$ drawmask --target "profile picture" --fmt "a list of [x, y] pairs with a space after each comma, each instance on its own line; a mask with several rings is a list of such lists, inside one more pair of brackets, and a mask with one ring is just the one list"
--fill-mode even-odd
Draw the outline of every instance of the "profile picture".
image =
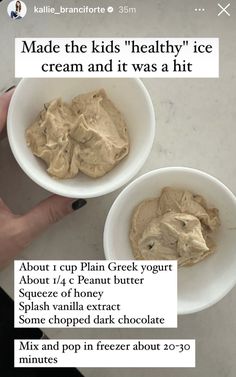
[[17, 0], [15, 1], [11, 1], [8, 6], [7, 10], [9, 17], [13, 20], [18, 20], [24, 18], [25, 14], [26, 16], [27, 8], [24, 2], [22, 1]]

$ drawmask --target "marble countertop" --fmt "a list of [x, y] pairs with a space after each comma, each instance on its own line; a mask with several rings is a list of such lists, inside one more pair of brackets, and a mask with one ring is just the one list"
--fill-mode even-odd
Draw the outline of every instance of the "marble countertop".
[[[236, 35], [235, 24], [236, 7], [233, 3], [230, 8], [231, 16], [224, 15], [217, 17], [218, 9], [216, 1], [204, 1], [206, 12], [195, 12], [196, 1], [186, 0], [155, 1], [141, 2], [130, 0], [128, 5], [137, 7], [137, 13], [128, 16], [116, 15], [68, 15], [64, 16], [48, 15], [40, 16], [32, 13], [33, 2], [28, 8], [28, 13], [24, 20], [14, 22], [5, 14], [4, 2], [0, 3], [0, 23], [3, 31], [0, 41], [1, 52], [0, 77], [0, 90], [6, 88], [17, 82], [14, 78], [14, 36], [84, 37], [89, 36], [165, 37], [169, 36], [192, 37], [220, 37], [220, 79], [147, 79], [143, 80], [152, 98], [157, 118], [157, 130], [154, 144], [150, 156], [138, 175], [159, 167], [172, 166], [187, 166], [203, 170], [215, 176], [236, 193], [235, 137], [236, 101], [235, 89], [236, 85], [235, 68], [236, 57], [235, 40]], [[53, 338], [196, 338], [197, 358], [197, 367], [193, 369], [105, 369], [82, 369], [85, 377], [142, 377], [153, 377], [159, 374], [163, 377], [171, 377], [174, 371], [175, 377], [207, 377], [211, 375], [217, 377], [234, 377], [236, 373], [235, 344], [236, 323], [235, 319], [236, 303], [236, 289], [234, 288], [225, 298], [211, 308], [193, 315], [179, 316], [178, 329], [47, 329], [46, 333]], [[96, 199], [90, 199], [86, 207], [55, 225], [23, 252], [21, 258], [38, 259], [104, 259], [102, 240], [104, 222], [110, 207], [120, 190]], [[7, 139], [0, 143], [0, 194], [12, 210], [18, 213], [23, 213], [49, 194], [34, 183], [23, 173], [12, 156]], [[9, 294], [13, 296], [13, 264], [0, 273], [0, 284]], [[89, 5], [104, 5], [105, 1], [98, 2], [90, 0]], [[69, 0], [70, 6], [78, 5], [76, 0]], [[37, 6], [45, 5], [45, 1], [37, 0]], [[51, 0], [50, 4], [59, 3]]]

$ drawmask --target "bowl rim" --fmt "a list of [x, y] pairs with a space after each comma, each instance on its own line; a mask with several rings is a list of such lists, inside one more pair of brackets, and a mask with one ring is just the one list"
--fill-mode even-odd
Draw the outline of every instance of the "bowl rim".
[[[150, 116], [149, 129], [147, 140], [145, 142], [145, 151], [139, 159], [137, 163], [136, 168], [131, 170], [127, 169], [126, 173], [118, 180], [114, 177], [112, 181], [105, 185], [105, 188], [96, 189], [92, 192], [84, 193], [81, 195], [85, 198], [92, 198], [99, 197], [112, 192], [118, 189], [130, 181], [138, 172], [142, 168], [150, 153], [154, 140], [156, 128], [156, 119], [154, 107], [149, 93], [143, 82], [138, 78], [124, 78], [120, 79], [116, 78], [118, 80], [132, 80], [136, 82], [139, 88], [143, 93], [147, 102], [147, 110]], [[12, 119], [14, 112], [14, 108], [21, 90], [28, 81], [35, 80], [37, 78], [22, 78], [14, 91], [9, 107], [7, 121], [7, 130], [8, 138], [11, 150], [17, 162], [26, 175], [34, 182], [46, 190], [55, 194], [66, 197], [72, 198], [76, 197], [70, 193], [66, 185], [58, 187], [52, 177], [50, 182], [39, 179], [36, 170], [32, 174], [32, 169], [30, 169], [25, 161], [18, 152], [17, 141], [14, 135], [14, 127]], [[83, 77], [85, 78], [77, 78], [83, 80], [93, 80], [97, 78]], [[78, 189], [77, 197], [81, 196]], [[104, 80], [109, 80], [109, 78], [100, 78]], [[49, 80], [51, 78], [46, 78], [42, 80]], [[54, 81], [56, 78], [52, 78]]]
[[[166, 172], [178, 172], [178, 171], [200, 175], [210, 180], [215, 184], [225, 191], [228, 196], [232, 199], [236, 207], [236, 196], [232, 193], [228, 187], [223, 184], [220, 180], [213, 176], [201, 170], [193, 168], [182, 166], [174, 166], [169, 167], [165, 167], [152, 170], [140, 176], [127, 185], [116, 198], [109, 210], [104, 226], [103, 241], [104, 252], [106, 260], [115, 260], [110, 256], [109, 249], [110, 243], [109, 239], [111, 219], [116, 209], [119, 205], [119, 201], [136, 185], [152, 176], [160, 174]], [[236, 284], [236, 273], [235, 277], [232, 283], [227, 286], [222, 292], [207, 303], [197, 306], [191, 310], [191, 308], [183, 310], [177, 309], [177, 315], [184, 315], [196, 313], [208, 308], [216, 304], [222, 299], [233, 289]]]

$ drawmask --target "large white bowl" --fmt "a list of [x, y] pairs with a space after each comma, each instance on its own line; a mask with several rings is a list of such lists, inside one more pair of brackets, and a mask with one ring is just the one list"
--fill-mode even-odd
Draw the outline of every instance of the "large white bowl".
[[201, 195], [206, 199], [209, 206], [213, 206], [219, 209], [221, 222], [221, 226], [215, 238], [216, 246], [216, 252], [201, 262], [191, 267], [183, 267], [178, 270], [178, 314], [186, 314], [196, 312], [209, 307], [220, 300], [232, 289], [236, 282], [236, 198], [226, 186], [215, 178], [203, 172], [193, 169], [187, 168], [173, 167], [155, 170], [143, 175], [128, 185], [117, 198], [113, 204], [107, 217], [104, 232], [104, 245], [105, 255], [107, 259], [118, 259], [122, 260], [133, 259], [132, 251], [129, 239], [129, 235], [130, 223], [133, 211], [140, 202], [145, 199], [159, 196], [163, 187], [168, 186], [186, 189]]
[[[70, 78], [55, 78], [51, 79], [23, 79], [17, 87], [10, 104], [7, 123], [8, 135], [11, 148], [14, 155], [17, 161], [26, 174], [39, 185], [47, 190], [57, 194], [73, 198], [81, 197], [85, 198], [101, 196], [117, 189], [128, 182], [141, 168], [148, 156], [152, 146], [155, 130], [155, 118], [153, 106], [149, 95], [141, 80], [133, 78], [125, 79], [81, 78], [72, 79]], [[45, 103], [57, 97], [61, 97], [66, 101], [70, 101], [74, 96], [94, 90], [104, 88], [110, 98], [125, 117], [130, 138], [130, 153], [125, 159], [110, 172], [101, 178], [93, 179], [88, 177], [81, 173], [76, 178], [65, 180], [57, 180], [50, 177], [46, 171], [46, 166], [40, 159], [34, 156], [26, 144], [25, 135], [26, 128], [30, 126], [42, 108]]]

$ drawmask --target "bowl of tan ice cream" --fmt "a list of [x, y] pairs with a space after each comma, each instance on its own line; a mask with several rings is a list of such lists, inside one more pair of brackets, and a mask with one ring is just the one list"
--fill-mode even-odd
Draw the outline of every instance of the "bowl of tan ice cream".
[[7, 124], [10, 146], [17, 161], [26, 174], [35, 182], [50, 192], [73, 198], [81, 197], [85, 198], [101, 196], [117, 189], [128, 182], [141, 168], [148, 156], [153, 142], [155, 131], [155, 116], [150, 96], [140, 79], [107, 79], [97, 78], [53, 79], [22, 79], [16, 89], [10, 105]]
[[116, 199], [111, 208], [106, 220], [104, 232], [104, 247], [106, 259], [118, 259], [157, 260], [178, 260], [178, 314], [186, 314], [196, 312], [204, 309], [219, 301], [232, 289], [236, 282], [236, 254], [235, 250], [236, 240], [236, 198], [225, 185], [215, 178], [203, 172], [191, 168], [174, 167], [155, 170], [141, 176], [127, 186]]

